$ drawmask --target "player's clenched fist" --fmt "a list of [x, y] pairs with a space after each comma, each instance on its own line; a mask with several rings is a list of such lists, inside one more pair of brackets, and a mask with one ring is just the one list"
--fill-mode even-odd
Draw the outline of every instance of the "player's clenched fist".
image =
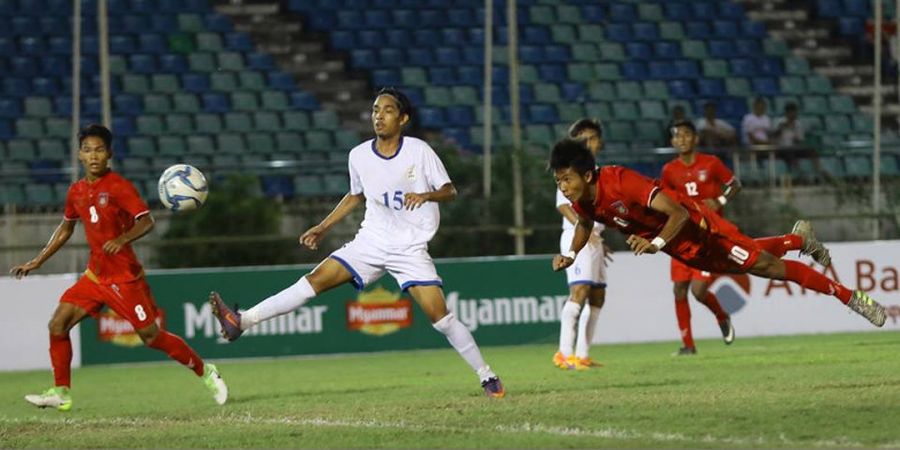
[[28, 275], [31, 271], [35, 270], [41, 266], [41, 264], [35, 260], [33, 260], [24, 264], [18, 265], [12, 268], [9, 272], [11, 274], [16, 278], [19, 279]]
[[574, 263], [574, 259], [563, 255], [557, 255], [553, 258], [552, 265], [554, 271], [558, 271], [563, 270], [570, 266]]
[[648, 254], [654, 254], [660, 250], [648, 240], [642, 237], [635, 235], [631, 235], [627, 238], [626, 242], [631, 248], [635, 255]]
[[318, 244], [324, 236], [325, 230], [322, 226], [316, 225], [311, 228], [302, 234], [299, 238], [300, 244], [312, 250], [316, 250], [318, 248]]

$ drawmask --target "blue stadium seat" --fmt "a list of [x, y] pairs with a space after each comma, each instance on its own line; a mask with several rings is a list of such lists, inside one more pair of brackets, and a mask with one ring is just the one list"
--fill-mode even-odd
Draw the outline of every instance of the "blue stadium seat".
[[249, 36], [243, 33], [237, 32], [230, 32], [225, 35], [225, 47], [231, 51], [249, 52], [254, 51], [255, 47]]
[[[311, 111], [319, 109], [319, 105], [314, 96], [306, 92], [293, 92], [290, 94], [291, 100], [291, 104], [293, 108], [301, 110], [307, 110]], [[408, 89], [405, 91], [412, 101], [412, 96], [409, 94], [414, 90]], [[413, 104], [422, 104], [420, 101]]]
[[350, 50], [357, 47], [357, 44], [355, 38], [355, 34], [353, 31], [341, 30], [335, 30], [330, 35], [332, 47], [342, 50]]
[[446, 18], [444, 10], [428, 9], [426, 10], [420, 9], [418, 15], [418, 26], [431, 26], [436, 27], [444, 25]]
[[706, 40], [710, 38], [712, 33], [707, 22], [693, 21], [686, 24], [685, 30], [688, 37], [692, 39], [699, 40]]
[[210, 81], [207, 75], [200, 73], [191, 72], [189, 73], [185, 73], [181, 75], [181, 84], [183, 89], [192, 93], [204, 93], [210, 90]]
[[429, 128], [435, 128], [437, 129], [446, 126], [447, 122], [444, 116], [443, 110], [441, 108], [429, 107], [420, 107], [418, 112], [419, 114], [419, 120], [422, 127]]
[[648, 43], [640, 42], [629, 42], [625, 44], [625, 49], [627, 54], [629, 58], [633, 59], [644, 60], [649, 60], [653, 58], [650, 46]]
[[292, 91], [296, 89], [296, 86], [292, 75], [288, 73], [277, 71], [269, 72], [267, 78], [269, 87], [277, 90]]
[[746, 20], [741, 22], [741, 34], [745, 36], [754, 38], [761, 39], [765, 38], [767, 34], [765, 25], [761, 22]]
[[[378, 66], [383, 67], [400, 67], [404, 65], [404, 59], [403, 52], [397, 48], [381, 48], [378, 52]], [[415, 64], [418, 65], [426, 65], [424, 64]]]
[[768, 57], [766, 58], [757, 59], [760, 73], [767, 76], [778, 77], [783, 75], [782, 65], [781, 58]]
[[622, 73], [625, 78], [633, 80], [643, 80], [648, 78], [649, 72], [646, 64], [642, 62], [630, 61], [622, 64]]
[[566, 67], [559, 64], [543, 64], [538, 67], [538, 72], [541, 79], [548, 82], [561, 83], [568, 81], [568, 76], [566, 72]]
[[112, 120], [112, 130], [116, 136], [123, 137], [123, 138], [132, 136], [137, 134], [136, 126], [132, 117], [124, 116], [114, 116]]
[[673, 42], [667, 41], [660, 41], [653, 44], [654, 51], [654, 55], [656, 58], [667, 59], [674, 59], [681, 58], [681, 53], [679, 45]]
[[18, 46], [21, 53], [26, 55], [39, 56], [46, 52], [47, 48], [42, 37], [26, 36], [18, 39]]
[[568, 62], [571, 58], [569, 50], [570, 47], [566, 45], [549, 45], [544, 47], [544, 56], [546, 61], [551, 62], [564, 63]]
[[816, 2], [818, 14], [822, 17], [829, 18], [837, 18], [844, 15], [843, 6], [841, 0], [817, 0]]
[[841, 17], [839, 20], [839, 33], [844, 36], [859, 37], [865, 33], [865, 20], [857, 17]]
[[364, 17], [365, 26], [374, 29], [386, 29], [391, 28], [393, 24], [390, 15], [386, 10], [370, 9], [365, 11], [363, 15]]
[[555, 105], [537, 104], [531, 104], [528, 109], [530, 121], [531, 123], [554, 124], [560, 121]]
[[466, 44], [466, 34], [462, 28], [442, 28], [441, 31], [441, 45], [448, 46], [462, 46]]
[[377, 69], [372, 72], [372, 81], [375, 86], [398, 86], [402, 84], [402, 79], [397, 71], [393, 69]]
[[679, 78], [690, 79], [698, 78], [700, 76], [700, 72], [699, 67], [697, 62], [693, 60], [676, 60], [674, 63], [676, 73]]
[[15, 76], [22, 77], [32, 77], [37, 75], [36, 59], [28, 56], [15, 56], [10, 59], [12, 72]]
[[733, 39], [737, 38], [739, 29], [736, 22], [728, 20], [715, 20], [713, 23], [713, 33], [717, 39]]
[[60, 91], [59, 86], [55, 78], [41, 77], [32, 78], [32, 87], [31, 92], [38, 95], [49, 96], [56, 96]]
[[417, 25], [417, 21], [415, 12], [411, 10], [405, 9], [396, 9], [391, 12], [394, 25], [401, 28], [415, 28]]
[[741, 19], [745, 17], [743, 9], [740, 4], [729, 1], [725, 2], [719, 2], [719, 10], [718, 17], [720, 17], [734, 20], [737, 19]]
[[736, 57], [737, 53], [736, 47], [732, 41], [722, 40], [712, 40], [708, 42], [708, 49], [710, 56], [717, 58], [728, 59]]
[[142, 101], [137, 95], [129, 94], [121, 94], [113, 97], [113, 110], [116, 115], [122, 114], [130, 116], [133, 116], [141, 114], [142, 108]]
[[436, 61], [443, 65], [456, 66], [462, 64], [462, 57], [458, 48], [452, 47], [439, 47], [435, 49]]
[[159, 33], [169, 34], [178, 31], [178, 26], [175, 17], [171, 15], [152, 15], [150, 18], [150, 29]]
[[233, 32], [233, 26], [230, 19], [223, 14], [215, 13], [209, 13], [204, 16], [204, 24], [206, 29], [211, 31], [223, 33]]
[[286, 175], [264, 175], [260, 177], [261, 187], [264, 194], [268, 197], [276, 197], [293, 198], [294, 194], [294, 187], [291, 177]]
[[22, 103], [18, 99], [8, 98], [0, 98], [0, 118], [7, 119], [13, 118], [17, 118], [23, 114]]
[[441, 86], [452, 86], [458, 84], [456, 78], [455, 69], [448, 67], [430, 67], [428, 70], [428, 79], [432, 85]]
[[340, 29], [355, 30], [365, 25], [363, 16], [359, 10], [340, 10], [336, 12], [336, 17], [337, 21], [336, 26]]
[[162, 36], [157, 33], [140, 33], [138, 36], [138, 43], [141, 53], [160, 54], [168, 52], [167, 44]]
[[134, 40], [131, 35], [111, 35], [109, 41], [109, 49], [110, 53], [116, 54], [129, 55], [137, 51], [137, 47]]
[[[586, 21], [595, 23], [604, 22], [605, 16], [602, 6], [593, 4], [586, 4], [581, 7], [582, 16]], [[622, 17], [627, 16], [629, 12], [622, 9], [617, 10], [618, 16], [616, 17]], [[634, 20], [635, 13], [632, 8], [630, 13], [632, 16], [632, 20]], [[616, 3], [612, 6], [631, 6], [629, 5], [624, 5]], [[612, 20], [618, 20], [617, 18]]]
[[780, 89], [779, 84], [776, 79], [767, 77], [759, 77], [752, 79], [752, 86], [753, 90], [757, 95], [768, 96], [776, 96], [780, 94]]
[[704, 79], [702, 78], [697, 80], [697, 94], [702, 97], [719, 97], [725, 95], [725, 89], [723, 80], [719, 79]]
[[459, 84], [468, 85], [481, 85], [483, 82], [483, 71], [481, 67], [475, 66], [465, 66], [457, 67], [457, 79]]
[[679, 76], [676, 70], [674, 62], [668, 61], [662, 61], [654, 60], [649, 62], [648, 66], [649, 68], [649, 78], [654, 79], [666, 80], [669, 79], [677, 79]]
[[71, 75], [71, 67], [69, 62], [69, 58], [65, 58], [57, 56], [46, 56], [41, 59], [41, 73], [47, 76], [62, 77]]
[[729, 61], [731, 74], [735, 76], [748, 78], [756, 76], [758, 74], [757, 65], [752, 59], [744, 58], [734, 58]]
[[522, 34], [522, 43], [530, 45], [544, 45], [553, 43], [549, 30], [545, 27], [541, 26], [526, 26]]
[[448, 21], [452, 26], [467, 27], [472, 27], [481, 24], [477, 20], [471, 9], [465, 8], [454, 8], [449, 10], [447, 14]]
[[475, 116], [471, 107], [467, 106], [451, 106], [446, 108], [446, 116], [447, 124], [452, 127], [468, 127], [475, 124]]
[[275, 65], [271, 55], [262, 53], [253, 52], [247, 54], [247, 64], [248, 68], [259, 71], [267, 71], [275, 69]]
[[634, 39], [645, 41], [652, 42], [659, 40], [659, 30], [655, 23], [649, 22], [639, 22], [632, 25]]
[[681, 98], [693, 98], [695, 95], [693, 87], [691, 81], [681, 80], [673, 80], [668, 82], [668, 87], [671, 94], [676, 97]]
[[162, 72], [178, 74], [187, 72], [189, 68], [187, 61], [183, 55], [171, 54], [163, 54], [159, 56], [159, 65]]
[[225, 113], [231, 110], [230, 104], [227, 94], [208, 92], [201, 95], [203, 110], [210, 113]]
[[129, 56], [129, 67], [132, 72], [142, 74], [149, 74], [156, 73], [158, 69], [156, 62], [156, 58], [151, 55], [143, 54], [135, 54]]
[[378, 48], [383, 46], [384, 36], [382, 30], [368, 29], [363, 30], [359, 30], [354, 33], [355, 34], [354, 45], [358, 47], [367, 48]]
[[438, 46], [440, 42], [440, 38], [436, 30], [430, 29], [423, 29], [419, 30], [413, 30], [413, 41], [416, 45], [432, 47]]
[[408, 64], [419, 66], [429, 66], [435, 64], [434, 56], [431, 50], [427, 48], [411, 48], [407, 50], [408, 60], [404, 60], [401, 56], [397, 65], [400, 66]]
[[588, 95], [585, 88], [581, 83], [573, 82], [566, 82], [562, 84], [562, 91], [561, 95], [564, 100], [570, 102], [584, 102]]
[[699, 18], [711, 19], [717, 16], [717, 11], [714, 3], [710, 1], [692, 1], [691, 4], [692, 10], [694, 17]]
[[749, 57], [758, 57], [762, 55], [762, 51], [758, 40], [744, 39], [740, 39], [735, 41], [736, 50], [739, 55]]
[[633, 40], [632, 29], [629, 24], [621, 23], [610, 23], [606, 28], [606, 37], [615, 42], [629, 42]]
[[678, 1], [665, 1], [663, 5], [666, 17], [672, 20], [679, 21], [687, 21], [693, 18], [689, 3]]

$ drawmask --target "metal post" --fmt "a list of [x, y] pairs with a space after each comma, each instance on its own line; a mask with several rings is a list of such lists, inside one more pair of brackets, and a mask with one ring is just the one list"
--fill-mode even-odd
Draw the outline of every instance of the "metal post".
[[872, 209], [875, 216], [872, 231], [873, 239], [879, 239], [880, 233], [880, 219], [878, 215], [880, 211], [880, 164], [881, 142], [882, 87], [881, 73], [882, 65], [882, 37], [883, 15], [881, 0], [874, 0], [875, 6], [874, 53], [874, 88], [873, 101], [874, 119], [873, 156]]
[[[483, 194], [485, 199], [490, 199], [491, 195], [492, 162], [492, 80], [493, 20], [493, 0], [485, 0], [484, 50], [483, 123]], [[489, 209], [489, 204], [485, 206]]]
[[520, 118], [519, 110], [520, 106], [517, 49], [517, 33], [516, 4], [515, 0], [507, 0], [507, 14], [508, 44], [510, 75], [510, 81], [509, 85], [511, 102], [510, 108], [513, 143], [512, 155], [513, 200], [515, 248], [516, 255], [525, 255], [525, 243], [524, 214], [520, 155], [522, 151], [522, 144]]
[[102, 117], [102, 124], [109, 129], [112, 129], [111, 122], [110, 76], [109, 71], [108, 21], [107, 8], [107, 0], [97, 0], [97, 12], [99, 43], [99, 53]]
[[73, 184], [78, 180], [79, 172], [78, 149], [78, 134], [80, 122], [80, 77], [81, 35], [81, 4], [80, 0], [72, 0], [73, 4], [73, 15], [72, 19], [73, 29], [72, 58], [72, 114], [70, 138], [70, 147], [71, 151], [70, 158], [71, 170], [70, 179]]
[[[73, 6], [72, 24], [73, 28], [72, 34], [73, 38], [72, 47], [72, 114], [70, 138], [70, 179], [73, 184], [78, 180], [79, 174], [79, 165], [78, 154], [79, 150], [78, 139], [78, 134], [80, 123], [80, 92], [81, 66], [80, 62], [81, 52], [81, 0], [72, 0]], [[70, 272], [77, 272], [78, 261], [76, 252], [70, 252], [69, 268]]]

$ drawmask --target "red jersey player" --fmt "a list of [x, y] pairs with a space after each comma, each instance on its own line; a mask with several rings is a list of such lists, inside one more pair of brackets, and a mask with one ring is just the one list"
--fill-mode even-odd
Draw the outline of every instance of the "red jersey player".
[[[600, 221], [628, 235], [627, 242], [636, 255], [651, 254], [662, 251], [694, 268], [711, 272], [746, 273], [769, 279], [789, 280], [820, 293], [832, 295], [877, 326], [883, 326], [886, 318], [884, 307], [860, 290], [853, 291], [798, 261], [780, 259], [791, 249], [814, 256], [820, 264], [827, 265], [827, 253], [809, 226], [795, 227], [794, 233], [781, 236], [753, 239], [741, 233], [737, 226], [723, 218], [711, 209], [679, 192], [660, 186], [652, 180], [624, 167], [609, 166], [596, 170], [592, 155], [582, 143], [566, 138], [556, 144], [551, 153], [549, 167], [553, 171], [558, 186], [580, 216], [570, 249], [577, 254], [587, 243], [594, 221]], [[565, 255], [556, 255], [552, 264], [554, 270], [561, 270], [572, 264], [574, 259]]]
[[[672, 136], [671, 145], [679, 151], [678, 156], [663, 167], [660, 179], [662, 186], [681, 193], [694, 200], [702, 203], [721, 214], [721, 209], [741, 188], [740, 182], [724, 164], [715, 156], [694, 151], [700, 139], [692, 122], [682, 121], [674, 124], [671, 129]], [[675, 299], [676, 316], [683, 344], [676, 355], [691, 355], [697, 353], [692, 336], [690, 307], [688, 301], [688, 287], [697, 300], [711, 310], [716, 318], [726, 344], [732, 344], [735, 335], [729, 315], [722, 309], [715, 295], [708, 290], [712, 277], [710, 272], [694, 269], [672, 257], [671, 262], [671, 277]]]
[[219, 405], [227, 400], [227, 388], [214, 365], [205, 363], [181, 338], [158, 327], [156, 306], [142, 268], [129, 244], [151, 231], [154, 222], [149, 210], [131, 183], [110, 169], [112, 133], [101, 125], [90, 125], [79, 133], [79, 158], [85, 169], [86, 177], [70, 186], [66, 200], [64, 218], [41, 253], [29, 262], [13, 267], [10, 272], [20, 279], [37, 269], [66, 243], [73, 233], [76, 221], [82, 221], [91, 251], [87, 269], [79, 280], [63, 294], [49, 323], [50, 341], [50, 356], [56, 385], [39, 395], [27, 395], [25, 400], [39, 407], [55, 407], [62, 411], [70, 410], [73, 402], [69, 393], [72, 351], [69, 330], [88, 315], [96, 315], [105, 305], [130, 322], [147, 347], [163, 351], [201, 377]]

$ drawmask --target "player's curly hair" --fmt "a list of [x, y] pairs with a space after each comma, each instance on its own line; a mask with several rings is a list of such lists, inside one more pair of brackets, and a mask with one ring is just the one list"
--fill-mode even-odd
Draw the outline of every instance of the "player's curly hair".
[[382, 95], [387, 95], [393, 97], [398, 103], [400, 115], [407, 115], [412, 119], [412, 105], [408, 97], [403, 92], [396, 88], [392, 87], [385, 87], [377, 91], [376, 98]]
[[94, 123], [88, 125], [79, 131], [78, 137], [79, 147], [85, 139], [92, 136], [100, 138], [104, 142], [104, 146], [110, 151], [112, 150], [112, 142], [113, 136], [111, 131], [103, 125]]
[[587, 172], [592, 172], [596, 170], [594, 157], [590, 151], [582, 141], [569, 138], [564, 138], [556, 143], [553, 147], [551, 151], [548, 169], [553, 171], [571, 168], [581, 175]]
[[573, 138], [577, 138], [584, 130], [594, 130], [599, 138], [603, 136], [603, 127], [601, 121], [595, 118], [581, 118], [574, 122], [568, 129], [568, 137]]
[[689, 129], [691, 133], [696, 135], [697, 133], [696, 127], [692, 121], [686, 120], [680, 120], [682, 121], [677, 121], [671, 125], [671, 129], [670, 131], [672, 136], [674, 136], [674, 130], [681, 127]]

